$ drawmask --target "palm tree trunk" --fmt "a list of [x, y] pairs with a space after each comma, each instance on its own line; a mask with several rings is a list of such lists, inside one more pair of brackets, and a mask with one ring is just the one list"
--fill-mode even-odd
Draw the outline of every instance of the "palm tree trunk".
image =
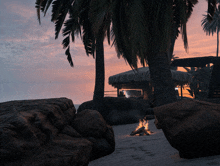
[[169, 63], [167, 57], [166, 53], [156, 53], [149, 56], [147, 56], [147, 58], [149, 66], [151, 79], [153, 83], [154, 88], [155, 104], [157, 106], [158, 106], [170, 103], [177, 101], [177, 99], [175, 93], [174, 84], [172, 78], [172, 76]]
[[102, 110], [103, 105], [104, 95], [104, 86], [105, 76], [104, 59], [104, 51], [103, 40], [104, 36], [102, 32], [100, 32], [96, 40], [96, 54], [95, 61], [96, 71], [95, 82], [95, 86], [93, 98], [93, 109], [97, 110], [101, 113], [103, 109]]
[[217, 25], [217, 54], [216, 52], [217, 56], [218, 57], [219, 44], [219, 27]]

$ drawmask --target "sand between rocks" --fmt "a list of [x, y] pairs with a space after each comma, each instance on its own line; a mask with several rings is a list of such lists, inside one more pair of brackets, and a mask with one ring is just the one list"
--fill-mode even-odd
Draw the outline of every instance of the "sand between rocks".
[[154, 124], [154, 120], [149, 120], [149, 129], [154, 132], [154, 133], [149, 136], [130, 136], [130, 133], [135, 130], [139, 123], [125, 125], [113, 126], [113, 128], [115, 135], [116, 147], [115, 152], [105, 157], [90, 162], [89, 166], [143, 166], [147, 165], [152, 166], [207, 166], [209, 165], [214, 166], [220, 165], [220, 155], [200, 158], [192, 159], [183, 159], [179, 157], [178, 151], [171, 146], [165, 137], [162, 130], [157, 129]]

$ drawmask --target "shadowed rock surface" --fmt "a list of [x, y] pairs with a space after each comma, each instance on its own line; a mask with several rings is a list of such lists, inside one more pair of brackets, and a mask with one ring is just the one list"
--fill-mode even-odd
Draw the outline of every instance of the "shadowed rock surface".
[[[139, 119], [143, 119], [146, 115], [154, 115], [153, 110], [148, 102], [148, 101], [141, 99], [128, 98], [112, 97], [105, 97], [104, 100], [103, 113], [101, 112], [102, 115], [106, 122], [110, 125], [115, 125], [128, 124], [135, 123], [139, 122]], [[87, 101], [80, 105], [77, 111], [78, 112], [80, 112], [86, 109], [92, 109], [93, 105], [93, 101]]]
[[108, 125], [107, 124], [99, 112], [95, 110], [84, 110], [76, 115], [76, 117], [73, 122], [72, 125], [79, 133], [85, 137], [87, 137], [88, 140], [93, 143], [90, 159], [93, 160], [112, 153], [115, 149], [115, 144], [114, 133], [112, 127]]
[[[51, 165], [56, 166], [84, 166], [88, 165], [89, 161], [102, 157], [114, 151], [114, 134], [112, 128], [106, 124], [101, 115], [96, 111], [87, 110], [87, 114], [76, 114], [76, 111], [72, 101], [66, 98], [55, 98], [53, 99], [30, 100], [3, 102], [5, 103], [0, 103], [0, 163], [5, 166], [47, 166]], [[106, 153], [100, 153], [101, 149], [97, 148], [101, 145], [96, 144], [97, 138], [103, 140], [102, 142], [106, 142], [107, 151], [105, 148]], [[85, 123], [83, 130], [78, 126], [80, 121]], [[89, 128], [90, 132], [83, 132], [85, 128]], [[96, 141], [91, 141], [88, 137], [92, 137]], [[98, 125], [100, 120], [103, 126]]]
[[157, 126], [162, 129], [167, 139], [171, 145], [179, 151], [180, 157], [185, 158], [192, 158], [208, 156], [213, 155], [219, 155], [220, 153], [220, 108], [220, 104], [217, 104], [203, 101], [193, 100], [183, 100], [177, 102], [154, 108], [154, 112], [157, 120]]
[[220, 104], [220, 98], [203, 98], [205, 99], [201, 99], [201, 101], [205, 101], [213, 103]]

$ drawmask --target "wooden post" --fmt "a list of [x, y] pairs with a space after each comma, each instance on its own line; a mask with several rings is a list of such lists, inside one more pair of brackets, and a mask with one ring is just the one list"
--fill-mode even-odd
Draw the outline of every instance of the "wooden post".
[[183, 98], [182, 95], [182, 91], [183, 85], [181, 83], [181, 100]]
[[117, 87], [117, 97], [119, 97], [119, 87]]
[[219, 99], [220, 95], [219, 97], [218, 95], [217, 89], [220, 89], [220, 76], [219, 78], [220, 72], [220, 60], [216, 60], [216, 62], [212, 64], [214, 65], [213, 68], [210, 81], [209, 86], [209, 91], [208, 98], [216, 98], [218, 97]]

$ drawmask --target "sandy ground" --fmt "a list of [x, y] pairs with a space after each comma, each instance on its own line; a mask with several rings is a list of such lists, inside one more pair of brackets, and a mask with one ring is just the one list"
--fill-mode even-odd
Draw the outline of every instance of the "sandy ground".
[[194, 159], [184, 159], [180, 158], [177, 150], [172, 147], [166, 139], [162, 131], [157, 129], [154, 124], [154, 120], [149, 120], [149, 129], [154, 132], [154, 133], [149, 136], [130, 136], [131, 131], [135, 130], [139, 123], [125, 125], [113, 126], [114, 131], [115, 135], [116, 147], [115, 152], [111, 154], [102, 158], [90, 162], [89, 166], [143, 166], [147, 165], [152, 166], [210, 166], [208, 165], [215, 166], [220, 165], [220, 155]]

